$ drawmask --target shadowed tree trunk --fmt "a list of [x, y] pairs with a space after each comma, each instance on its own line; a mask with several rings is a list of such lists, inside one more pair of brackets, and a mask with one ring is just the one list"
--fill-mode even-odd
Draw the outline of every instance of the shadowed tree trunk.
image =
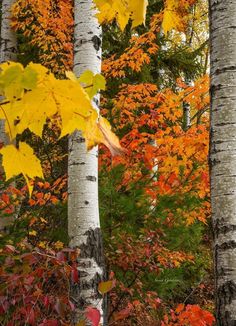
[[[98, 196], [98, 149], [97, 147], [88, 152], [86, 148], [85, 141], [80, 132], [76, 131], [70, 138], [69, 143], [68, 184], [68, 229], [71, 248], [79, 248], [80, 253], [78, 261], [79, 265], [79, 282], [78, 286], [74, 285], [72, 289], [72, 296], [77, 308], [74, 318], [74, 324], [78, 322], [87, 306], [91, 306], [99, 310], [101, 314], [101, 325], [105, 319], [103, 315], [103, 310], [104, 300], [97, 290], [98, 284], [104, 279], [104, 263], [102, 242], [99, 217]], [[85, 70], [90, 70], [94, 73], [101, 73], [101, 54], [102, 32], [95, 15], [94, 5], [92, 0], [74, 0], [74, 7], [75, 30], [74, 35], [74, 73], [79, 77]], [[99, 99], [99, 94], [93, 100], [94, 105], [98, 111]]]
[[210, 31], [211, 53], [211, 135], [210, 158], [211, 180], [211, 192], [212, 212], [214, 239], [214, 245], [216, 300], [216, 311], [217, 325], [227, 326], [228, 325], [236, 325], [236, 0], [210, 0]]
[[[16, 35], [12, 30], [10, 26], [10, 15], [11, 15], [10, 11], [11, 7], [15, 0], [2, 0], [1, 7], [1, 24], [0, 47], [0, 63], [7, 61], [15, 61], [16, 59], [17, 48]], [[4, 232], [7, 226], [11, 224], [13, 220], [13, 215], [11, 218], [10, 216], [6, 218], [4, 217], [0, 217], [0, 232]], [[4, 128], [4, 121], [0, 119], [0, 142], [6, 145], [9, 141]], [[0, 172], [3, 172], [2, 166], [0, 166]]]

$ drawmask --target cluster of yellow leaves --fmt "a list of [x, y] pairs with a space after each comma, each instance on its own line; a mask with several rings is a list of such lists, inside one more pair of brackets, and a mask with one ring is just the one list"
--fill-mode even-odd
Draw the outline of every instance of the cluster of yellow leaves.
[[[75, 130], [75, 124], [79, 130], [86, 131], [86, 122], [91, 118], [95, 124], [98, 116], [94, 117], [96, 112], [93, 108], [90, 99], [82, 87], [79, 82], [68, 80], [62, 80], [56, 79], [54, 75], [41, 65], [31, 63], [24, 69], [22, 65], [18, 63], [8, 63], [1, 65], [2, 71], [0, 77], [0, 81], [1, 95], [5, 98], [1, 108], [1, 118], [6, 120], [6, 131], [12, 141], [17, 134], [21, 134], [24, 130], [28, 128], [34, 133], [40, 137], [42, 136], [43, 128], [48, 118], [52, 118], [58, 113], [61, 118], [61, 137]], [[73, 121], [73, 130], [70, 122]]]
[[132, 27], [135, 27], [141, 24], [145, 23], [146, 9], [148, 4], [148, 0], [94, 0], [94, 4], [95, 3], [99, 11], [97, 15], [98, 19], [100, 23], [110, 22], [116, 19], [121, 29], [123, 31], [131, 18], [132, 21]]
[[190, 7], [197, 1], [195, 0], [165, 0], [165, 7], [163, 12], [163, 16], [162, 27], [165, 34], [166, 34], [173, 29], [182, 32], [185, 30], [187, 22], [188, 22], [190, 12], [189, 11]]
[[[8, 62], [1, 65], [0, 82], [0, 94], [4, 99], [0, 104], [0, 119], [5, 119], [5, 129], [11, 141], [15, 139], [17, 135], [28, 129], [41, 138], [44, 126], [48, 119], [53, 120], [57, 115], [59, 118], [61, 131], [60, 138], [75, 131], [76, 129], [81, 131], [87, 143], [89, 149], [99, 143], [103, 142], [110, 148], [114, 155], [117, 150], [121, 150], [118, 140], [112, 132], [109, 123], [102, 117], [98, 122], [98, 115], [91, 103], [91, 99], [81, 85], [79, 80], [71, 73], [67, 75], [72, 79], [62, 80], [56, 79], [54, 75], [41, 65], [30, 63], [25, 69], [21, 64]], [[14, 145], [9, 145], [0, 150], [3, 156], [3, 165], [5, 169], [7, 179], [22, 173], [26, 179], [30, 192], [33, 192], [29, 180], [37, 176], [42, 178], [43, 175], [39, 161], [34, 155], [32, 150], [27, 144], [21, 143], [17, 149]], [[104, 87], [103, 77], [93, 76], [89, 73], [87, 73], [94, 82], [93, 90], [88, 89], [92, 98], [95, 91], [97, 92], [100, 87]]]

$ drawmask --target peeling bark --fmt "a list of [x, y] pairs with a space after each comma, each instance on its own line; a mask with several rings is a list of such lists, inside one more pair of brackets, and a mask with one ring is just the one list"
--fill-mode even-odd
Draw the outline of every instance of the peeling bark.
[[227, 326], [228, 325], [236, 325], [236, 0], [210, 0], [210, 31], [211, 53], [211, 127], [210, 136], [211, 140], [210, 149], [211, 193], [212, 215], [214, 238], [215, 287], [217, 325]]
[[[76, 306], [76, 311], [74, 315], [73, 323], [77, 324], [88, 305], [97, 308], [100, 312], [102, 317], [100, 322], [105, 325], [104, 306], [104, 299], [98, 292], [98, 285], [104, 278], [104, 263], [102, 242], [102, 238], [100, 228], [98, 198], [98, 151], [97, 147], [87, 152], [85, 141], [80, 132], [76, 131], [69, 139], [68, 181], [68, 230], [70, 241], [70, 247], [79, 249], [80, 253], [78, 260], [79, 284], [72, 286], [71, 297]], [[90, 70], [94, 73], [101, 73], [101, 54], [102, 34], [101, 29], [95, 17], [94, 5], [92, 0], [74, 0], [75, 27], [74, 38], [74, 73], [79, 77], [85, 70]], [[99, 94], [93, 100], [94, 107], [98, 110], [99, 100]]]

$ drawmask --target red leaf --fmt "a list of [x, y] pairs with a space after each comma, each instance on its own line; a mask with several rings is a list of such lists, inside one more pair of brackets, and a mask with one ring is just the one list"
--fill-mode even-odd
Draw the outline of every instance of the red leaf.
[[69, 305], [72, 311], [76, 310], [75, 309], [75, 306], [69, 299]]
[[78, 283], [79, 281], [78, 271], [77, 268], [74, 267], [71, 272], [71, 278], [74, 283]]
[[100, 321], [101, 316], [100, 312], [96, 308], [88, 307], [86, 310], [86, 315], [87, 319], [91, 321], [93, 326], [98, 326]]
[[175, 311], [178, 313], [180, 313], [185, 307], [185, 305], [183, 304], [179, 304], [176, 309]]
[[8, 214], [12, 214], [14, 211], [14, 206], [12, 206], [10, 207], [5, 209], [4, 212], [4, 213]]
[[7, 204], [11, 203], [10, 202], [10, 198], [7, 194], [3, 193], [1, 199]]
[[61, 251], [59, 252], [58, 252], [56, 256], [57, 256], [57, 259], [61, 262], [65, 262], [66, 260], [66, 258], [63, 252]]
[[116, 321], [124, 319], [128, 317], [129, 316], [132, 309], [129, 307], [127, 308], [126, 308], [114, 314], [114, 320]]
[[29, 265], [35, 264], [37, 262], [37, 258], [31, 253], [25, 253], [27, 254], [22, 254], [21, 257], [24, 261], [27, 261]]
[[48, 296], [46, 296], [43, 298], [43, 302], [46, 308], [50, 305], [50, 301]]
[[29, 276], [24, 279], [24, 284], [29, 285], [31, 285], [35, 279], [35, 277], [33, 276]]
[[57, 300], [57, 301], [54, 307], [56, 311], [60, 317], [64, 318], [65, 312], [65, 307], [63, 303], [58, 299]]
[[31, 325], [35, 325], [35, 314], [33, 308], [30, 310], [29, 316], [27, 316], [28, 323]]
[[15, 252], [15, 247], [11, 245], [6, 245], [5, 248], [7, 252], [11, 253]]

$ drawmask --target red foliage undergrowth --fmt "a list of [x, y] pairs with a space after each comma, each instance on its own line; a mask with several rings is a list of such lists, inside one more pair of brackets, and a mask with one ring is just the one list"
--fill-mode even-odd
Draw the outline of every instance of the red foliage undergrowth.
[[76, 266], [76, 255], [73, 250], [67, 249], [57, 252], [51, 250], [47, 251], [36, 248], [31, 249], [23, 244], [24, 250], [8, 245], [1, 251], [0, 284], [0, 325], [11, 326], [31, 325], [46, 326], [70, 325], [70, 315], [74, 308], [73, 304], [70, 300], [68, 295], [71, 282], [78, 282], [78, 276]]

